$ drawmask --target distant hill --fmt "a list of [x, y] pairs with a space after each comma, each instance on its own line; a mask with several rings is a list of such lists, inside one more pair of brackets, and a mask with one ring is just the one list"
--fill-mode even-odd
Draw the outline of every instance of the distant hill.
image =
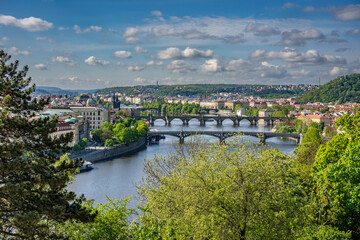
[[71, 95], [78, 95], [82, 93], [92, 93], [97, 91], [97, 89], [95, 90], [66, 90], [56, 87], [52, 87], [36, 86], [35, 90], [35, 94], [50, 95], [62, 95], [66, 94]]
[[187, 85], [149, 85], [145, 86], [123, 87], [116, 87], [101, 89], [96, 93], [103, 94], [108, 94], [112, 93], [117, 92], [123, 93], [127, 95], [144, 94], [149, 94], [154, 97], [175, 96], [179, 95], [186, 96], [208, 96], [211, 94], [219, 92], [231, 92], [246, 93], [251, 92], [251, 87], [254, 87], [256, 85], [247, 85], [225, 84], [191, 84]]
[[349, 102], [355, 102], [360, 103], [360, 74], [353, 74], [351, 75], [347, 75], [339, 77], [316, 89], [305, 94], [296, 100], [301, 103], [314, 102], [321, 102], [325, 103], [334, 102], [342, 103]]

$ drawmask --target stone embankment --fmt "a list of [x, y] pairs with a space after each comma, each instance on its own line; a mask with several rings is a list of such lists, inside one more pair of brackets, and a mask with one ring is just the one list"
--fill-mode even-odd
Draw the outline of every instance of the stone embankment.
[[86, 161], [95, 162], [99, 161], [113, 158], [139, 151], [140, 150], [146, 148], [146, 143], [147, 145], [146, 139], [144, 136], [137, 141], [129, 144], [130, 145], [122, 144], [111, 147], [99, 147], [86, 149], [78, 152], [72, 153], [69, 156], [70, 159], [81, 158], [85, 160]]

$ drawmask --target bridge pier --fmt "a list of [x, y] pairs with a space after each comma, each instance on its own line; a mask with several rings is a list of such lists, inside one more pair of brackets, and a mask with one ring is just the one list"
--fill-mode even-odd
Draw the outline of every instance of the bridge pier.
[[183, 126], [188, 126], [188, 119], [184, 119], [183, 122]]
[[218, 126], [222, 126], [222, 122], [221, 119], [216, 119], [217, 125]]
[[149, 116], [149, 124], [150, 126], [154, 126], [154, 122], [151, 114]]
[[257, 121], [254, 117], [250, 122], [250, 125], [255, 126], [257, 125]]
[[258, 137], [260, 141], [260, 144], [265, 144], [266, 142], [266, 137], [264, 133], [260, 133], [259, 132]]
[[165, 125], [167, 126], [171, 126], [171, 119], [167, 118], [169, 117], [167, 116], [166, 115], [164, 121], [165, 119]]
[[239, 120], [237, 117], [233, 122], [233, 126], [239, 126], [240, 121]]
[[198, 119], [200, 123], [200, 126], [205, 126], [206, 124], [205, 125], [205, 120], [203, 115], [201, 115], [200, 119]]

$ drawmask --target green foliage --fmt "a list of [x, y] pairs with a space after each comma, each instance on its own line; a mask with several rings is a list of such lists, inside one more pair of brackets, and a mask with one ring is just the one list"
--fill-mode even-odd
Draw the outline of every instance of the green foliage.
[[345, 132], [335, 135], [325, 146], [321, 146], [316, 156], [312, 175], [314, 183], [313, 195], [314, 203], [313, 207], [314, 217], [320, 224], [329, 223], [333, 226], [343, 231], [352, 231], [352, 238], [357, 240], [360, 236], [360, 223], [358, 219], [360, 219], [360, 180], [359, 176], [360, 168], [360, 133], [359, 129], [360, 125], [360, 114], [352, 118], [346, 115], [337, 120], [336, 124], [340, 130]]
[[147, 136], [148, 127], [145, 122], [141, 121], [137, 121], [132, 118], [127, 118], [123, 121], [120, 121], [119, 123], [112, 125], [106, 122], [103, 123], [100, 129], [95, 130], [92, 132], [93, 140], [101, 144], [105, 144], [107, 146], [112, 146], [123, 143], [128, 144], [132, 142], [136, 141], [141, 137]]
[[259, 91], [255, 93], [250, 93], [246, 95], [253, 95], [253, 94], [262, 98], [272, 99], [277, 98], [287, 98], [292, 97], [297, 95], [301, 95], [305, 92], [303, 89], [299, 88], [298, 89], [290, 90], [282, 90], [270, 89], [266, 89]]
[[105, 146], [109, 146], [110, 147], [115, 145], [116, 144], [116, 140], [112, 139], [106, 139], [105, 144]]
[[258, 113], [260, 109], [259, 109], [255, 107], [245, 107], [245, 115], [251, 117], [257, 117], [258, 115]]
[[129, 223], [129, 217], [136, 212], [135, 211], [126, 207], [130, 200], [129, 198], [122, 200], [110, 199], [107, 197], [106, 203], [100, 203], [93, 207], [93, 201], [89, 201], [85, 202], [84, 207], [91, 210], [93, 213], [97, 213], [97, 216], [93, 222], [89, 223], [84, 223], [77, 221], [73, 220], [69, 220], [64, 224], [57, 226], [57, 230], [67, 237], [71, 240], [92, 240], [103, 239], [101, 240], [131, 239], [131, 226]]
[[296, 129], [283, 122], [280, 123], [275, 126], [277, 134], [278, 133], [292, 133], [296, 131]]
[[8, 64], [10, 57], [1, 50], [0, 55], [0, 173], [0, 239], [54, 239], [58, 237], [49, 227], [51, 222], [63, 222], [69, 219], [77, 219], [84, 222], [92, 220], [95, 216], [80, 204], [85, 200], [83, 196], [79, 197], [65, 189], [71, 179], [71, 175], [82, 165], [82, 160], [78, 159], [69, 162], [66, 157], [59, 161], [59, 156], [71, 149], [66, 145], [72, 140], [72, 134], [66, 134], [59, 137], [51, 137], [50, 134], [56, 131], [57, 118], [35, 119], [35, 112], [43, 109], [50, 100], [31, 100], [31, 94], [35, 89], [35, 85], [29, 86], [31, 79], [26, 78], [28, 67], [18, 70], [18, 61]]
[[[149, 103], [145, 101], [142, 105], [143, 108], [155, 108], [160, 110], [162, 114], [172, 115], [191, 114], [202, 114], [206, 112], [201, 109], [201, 108], [199, 104], [194, 103], [188, 104], [190, 103], [186, 103], [182, 104], [181, 102], [175, 103], [167, 103], [162, 99], [160, 100]], [[154, 113], [154, 110], [148, 110], [148, 113]], [[155, 110], [155, 114], [157, 114], [159, 110]]]
[[347, 232], [341, 231], [335, 227], [334, 227], [327, 225], [313, 225], [313, 226], [305, 228], [304, 229], [298, 237], [297, 239], [300, 240], [342, 240], [351, 239], [351, 232]]
[[322, 86], [308, 93], [297, 99], [300, 103], [315, 102], [321, 102], [325, 103], [334, 102], [340, 103], [351, 102], [360, 102], [360, 96], [359, 92], [360, 86], [360, 74], [354, 74], [350, 75], [346, 75], [333, 80]]
[[293, 239], [297, 227], [302, 227], [301, 223], [297, 224], [299, 209], [302, 204], [293, 192], [295, 172], [293, 172], [291, 166], [294, 159], [276, 150], [248, 150], [249, 147], [238, 142], [230, 142], [226, 145], [213, 145], [209, 147], [193, 144], [187, 152], [181, 149], [166, 157], [157, 156], [154, 160], [148, 160], [145, 167], [146, 181], [139, 191], [146, 201], [146, 211], [141, 220], [144, 225], [150, 228], [156, 223], [158, 233], [165, 239]]
[[302, 142], [298, 147], [295, 152], [296, 152], [296, 161], [304, 165], [312, 166], [313, 162], [314, 162], [317, 151], [322, 142], [322, 138], [321, 137], [318, 129], [316, 128], [312, 128], [312, 127], [307, 130]]
[[81, 139], [79, 143], [74, 145], [73, 150], [74, 151], [79, 151], [84, 149], [88, 146], [88, 142], [87, 138], [82, 138], [84, 139]]

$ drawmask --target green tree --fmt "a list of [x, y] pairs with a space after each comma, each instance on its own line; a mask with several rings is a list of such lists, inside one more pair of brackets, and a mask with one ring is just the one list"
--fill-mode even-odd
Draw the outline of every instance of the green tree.
[[312, 175], [314, 183], [313, 195], [314, 199], [314, 218], [320, 224], [329, 224], [343, 231], [352, 231], [352, 239], [360, 239], [360, 187], [360, 180], [359, 176], [360, 168], [360, 112], [352, 118], [348, 115], [343, 116], [336, 121], [336, 125], [342, 133], [335, 135], [326, 145], [321, 146], [316, 156]]
[[322, 142], [323, 142], [318, 129], [312, 127], [307, 130], [302, 142], [298, 147], [296, 150], [296, 161], [300, 163], [306, 165], [310, 167], [313, 165], [317, 151]]
[[35, 89], [35, 85], [29, 86], [31, 78], [25, 78], [29, 67], [25, 66], [22, 70], [18, 70], [18, 61], [8, 64], [10, 56], [0, 50], [0, 57], [0, 176], [0, 239], [7, 239], [15, 238], [22, 239], [42, 239], [57, 238], [56, 233], [48, 227], [51, 222], [63, 222], [69, 219], [77, 219], [81, 221], [91, 221], [95, 216], [82, 206], [81, 202], [85, 200], [83, 196], [79, 197], [65, 189], [72, 175], [83, 163], [80, 159], [72, 161], [60, 160], [58, 156], [71, 149], [66, 145], [73, 136], [68, 134], [58, 137], [51, 137], [50, 134], [56, 131], [57, 118], [34, 119], [35, 112], [41, 110], [49, 101], [42, 101], [31, 100], [31, 94]]
[[106, 203], [98, 203], [95, 208], [93, 205], [93, 201], [87, 201], [84, 205], [86, 208], [91, 209], [92, 213], [98, 213], [94, 221], [89, 223], [83, 223], [79, 221], [74, 220], [70, 220], [63, 224], [57, 226], [59, 232], [63, 233], [67, 237], [72, 240], [93, 240], [102, 239], [106, 240], [127, 239], [131, 239], [131, 225], [129, 219], [130, 216], [135, 213], [135, 211], [126, 207], [130, 200], [129, 198], [124, 200], [110, 199], [107, 197]]
[[147, 211], [141, 219], [142, 223], [149, 228], [155, 224], [159, 227], [157, 231], [162, 238], [169, 239], [293, 239], [298, 227], [302, 227], [302, 223], [295, 224], [300, 208], [302, 204], [293, 193], [293, 181], [295, 174], [291, 169], [293, 159], [277, 150], [264, 149], [259, 151], [253, 150], [247, 150], [249, 146], [236, 142], [229, 142], [225, 145], [219, 145], [193, 144], [188, 152], [180, 149], [166, 157], [158, 156], [145, 164], [146, 180], [139, 191], [146, 202], [145, 207]]

